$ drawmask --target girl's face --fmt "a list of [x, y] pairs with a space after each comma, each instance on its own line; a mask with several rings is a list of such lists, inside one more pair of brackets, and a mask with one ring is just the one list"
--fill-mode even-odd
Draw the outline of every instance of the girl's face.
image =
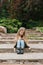
[[23, 36], [25, 31], [23, 29], [22, 30], [21, 29], [19, 33], [21, 37], [22, 36]]

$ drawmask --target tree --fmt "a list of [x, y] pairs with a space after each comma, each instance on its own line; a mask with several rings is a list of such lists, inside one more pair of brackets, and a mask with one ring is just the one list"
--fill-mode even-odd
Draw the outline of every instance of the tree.
[[[7, 11], [7, 13], [9, 13], [9, 15], [8, 15], [10, 18], [16, 18], [22, 21], [28, 21], [30, 19], [38, 20], [41, 19], [41, 20], [43, 19], [43, 0], [1, 0], [1, 3], [2, 3], [2, 9], [4, 4], [5, 5], [4, 7], [6, 6], [5, 10]], [[37, 14], [37, 15], [36, 14]], [[10, 15], [10, 16], [9, 15]]]

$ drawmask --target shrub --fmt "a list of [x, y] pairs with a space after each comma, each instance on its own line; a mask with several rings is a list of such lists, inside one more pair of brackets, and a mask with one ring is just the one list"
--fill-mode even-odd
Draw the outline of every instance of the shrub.
[[2, 18], [4, 19], [0, 19], [0, 26], [3, 26], [7, 28], [8, 33], [18, 32], [17, 31], [20, 26], [21, 28], [22, 23], [18, 20], [14, 19], [8, 19]]

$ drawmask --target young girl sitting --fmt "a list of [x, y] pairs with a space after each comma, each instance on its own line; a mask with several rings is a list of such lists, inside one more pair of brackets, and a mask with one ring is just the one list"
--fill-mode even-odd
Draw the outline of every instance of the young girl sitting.
[[13, 47], [16, 48], [17, 54], [23, 54], [24, 53], [24, 49], [27, 48], [29, 48], [28, 44], [27, 46], [28, 42], [28, 41], [25, 36], [26, 29], [23, 27], [22, 27], [18, 30], [17, 35], [15, 39], [16, 43], [17, 44]]

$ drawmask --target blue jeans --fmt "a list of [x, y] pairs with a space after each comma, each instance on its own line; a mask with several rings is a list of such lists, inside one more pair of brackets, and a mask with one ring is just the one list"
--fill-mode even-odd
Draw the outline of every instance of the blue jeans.
[[24, 49], [25, 44], [24, 41], [25, 40], [18, 40], [17, 43], [17, 48], [19, 49], [21, 49], [19, 48]]

